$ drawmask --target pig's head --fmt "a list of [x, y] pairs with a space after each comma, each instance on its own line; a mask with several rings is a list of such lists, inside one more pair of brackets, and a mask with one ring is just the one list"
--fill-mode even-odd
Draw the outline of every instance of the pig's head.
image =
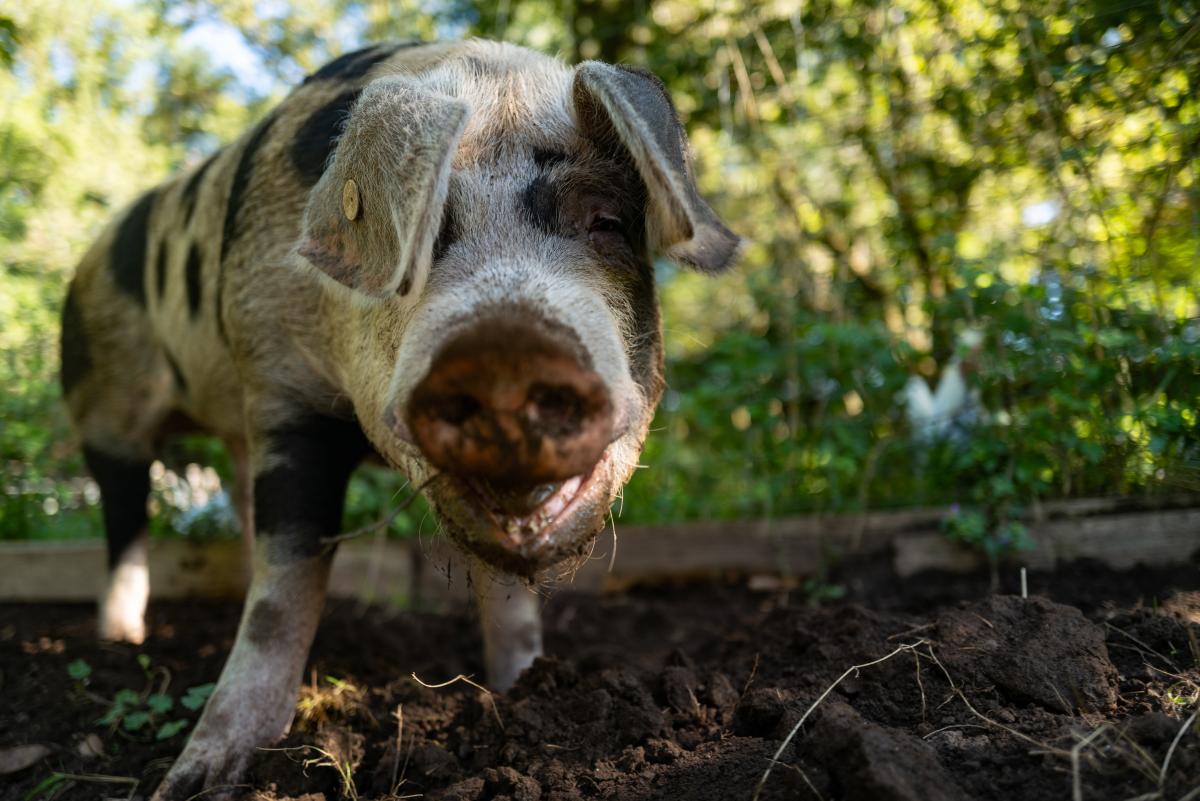
[[662, 387], [662, 347], [651, 257], [658, 252], [692, 268], [714, 273], [728, 267], [740, 243], [697, 193], [683, 131], [661, 82], [646, 72], [589, 61], [574, 68], [519, 48], [479, 42], [422, 73], [380, 76], [367, 86], [354, 107], [333, 160], [310, 197], [300, 251], [322, 274], [387, 311], [364, 316], [399, 333], [365, 339], [393, 347], [376, 448], [426, 488], [446, 530], [458, 544], [500, 569], [529, 576], [588, 551], [615, 497], [634, 470]]

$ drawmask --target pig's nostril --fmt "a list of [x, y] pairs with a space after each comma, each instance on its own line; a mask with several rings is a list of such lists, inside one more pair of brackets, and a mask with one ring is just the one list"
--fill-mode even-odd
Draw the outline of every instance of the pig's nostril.
[[556, 330], [544, 331], [537, 326], [504, 318], [478, 322], [446, 343], [433, 357], [428, 373], [411, 391], [404, 414], [415, 444], [433, 466], [451, 475], [482, 481], [517, 493], [513, 497], [495, 501], [502, 506], [527, 510], [558, 502], [553, 486], [593, 469], [611, 440], [612, 404], [603, 379], [586, 364], [586, 353], [573, 345], [572, 333], [559, 339]]
[[546, 433], [552, 435], [570, 432], [578, 426], [587, 412], [583, 398], [573, 389], [567, 386], [536, 383], [529, 389], [527, 409], [529, 416], [543, 427]]
[[460, 426], [479, 412], [481, 408], [480, 401], [470, 394], [460, 394], [448, 397], [443, 401], [438, 410], [438, 416], [447, 423], [456, 426]]

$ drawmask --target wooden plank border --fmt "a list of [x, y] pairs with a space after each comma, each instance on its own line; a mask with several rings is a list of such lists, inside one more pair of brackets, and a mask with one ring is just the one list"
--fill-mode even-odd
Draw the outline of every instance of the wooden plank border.
[[[587, 591], [617, 591], [637, 582], [723, 574], [804, 576], [817, 573], [839, 558], [891, 550], [894, 569], [903, 578], [928, 569], [963, 571], [982, 566], [979, 554], [948, 542], [939, 530], [946, 510], [921, 509], [895, 512], [794, 517], [774, 520], [680, 523], [644, 526], [618, 526], [615, 542], [611, 529], [600, 536], [593, 557], [568, 580], [568, 586]], [[1061, 561], [1088, 557], [1121, 569], [1140, 563], [1155, 565], [1186, 563], [1200, 556], [1200, 498], [1185, 496], [1153, 499], [1090, 499], [1044, 504], [1028, 522], [1035, 547], [1009, 561], [1033, 568], [1050, 568]], [[391, 541], [379, 537], [343, 543], [334, 562], [330, 595], [434, 610], [465, 601], [468, 593], [464, 569], [444, 541]], [[100, 596], [105, 576], [105, 549], [101, 540], [0, 542], [0, 601], [91, 601]], [[154, 540], [150, 549], [151, 590], [154, 598], [241, 598], [246, 584], [238, 541]]]

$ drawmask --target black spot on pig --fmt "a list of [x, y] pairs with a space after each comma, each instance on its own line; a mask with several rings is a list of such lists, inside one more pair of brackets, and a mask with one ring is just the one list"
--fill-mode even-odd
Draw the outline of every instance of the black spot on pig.
[[138, 199], [120, 223], [110, 250], [109, 266], [117, 287], [141, 306], [145, 307], [145, 270], [149, 221], [158, 191], [152, 190]]
[[370, 451], [370, 446], [358, 422], [311, 414], [267, 434], [268, 463], [274, 465], [256, 476], [254, 484], [255, 529], [261, 536], [289, 538], [289, 554], [296, 556], [314, 556], [321, 550], [320, 538], [336, 535], [340, 527], [347, 483], [354, 468]]
[[169, 253], [169, 246], [164, 240], [159, 246], [156, 269], [157, 294], [160, 300], [165, 293]]
[[377, 64], [385, 60], [402, 48], [414, 46], [417, 42], [386, 45], [375, 45], [341, 55], [323, 66], [316, 72], [305, 78], [304, 84], [320, 81], [331, 80], [353, 81], [363, 77]]
[[444, 257], [450, 246], [458, 240], [460, 235], [453, 207], [448, 201], [443, 211], [441, 225], [433, 246], [433, 259], [435, 263]]
[[350, 116], [350, 110], [359, 95], [359, 89], [341, 93], [311, 114], [299, 128], [291, 144], [289, 153], [293, 165], [306, 185], [311, 186], [319, 180], [323, 173]]
[[74, 285], [67, 292], [62, 312], [61, 369], [60, 377], [64, 395], [71, 391], [91, 369], [91, 361], [88, 341]]
[[276, 120], [275, 116], [269, 116], [256, 128], [239, 156], [232, 181], [224, 218], [216, 284], [215, 307], [218, 333], [223, 343], [228, 347], [229, 342], [224, 322], [222, 302], [227, 257], [232, 246], [241, 235], [240, 221], [242, 208], [246, 200], [257, 154], [265, 141]]
[[146, 499], [150, 489], [149, 476], [150, 462], [146, 461], [115, 456], [85, 444], [83, 450], [85, 462], [100, 490], [108, 550], [109, 568], [114, 567], [131, 544], [137, 539], [147, 522]]
[[229, 198], [225, 212], [220, 253], [223, 264], [232, 246], [240, 236], [240, 222], [241, 210], [246, 198], [257, 155], [276, 121], [276, 117], [270, 116], [265, 119], [254, 131], [239, 157], [231, 184]]
[[181, 394], [186, 394], [188, 387], [186, 379], [176, 359], [172, 356], [170, 352], [165, 352], [165, 356], [172, 374], [176, 387]]
[[554, 235], [560, 233], [559, 208], [559, 193], [556, 185], [540, 174], [527, 187], [522, 194], [521, 202], [530, 223], [545, 234]]
[[540, 169], [548, 169], [566, 160], [566, 154], [560, 151], [541, 148], [536, 148], [533, 153], [535, 165]]
[[218, 154], [214, 153], [207, 158], [191, 175], [185, 184], [181, 194], [181, 199], [184, 206], [185, 224], [190, 224], [195, 208], [200, 186], [207, 171], [215, 160]]
[[277, 605], [265, 599], [260, 599], [253, 604], [249, 611], [245, 626], [245, 634], [249, 642], [259, 644], [266, 644], [275, 639], [282, 630], [286, 622], [284, 611]]
[[198, 314], [202, 304], [202, 287], [201, 280], [202, 256], [196, 243], [192, 243], [188, 255], [186, 266], [186, 279], [187, 301], [190, 315], [194, 319]]

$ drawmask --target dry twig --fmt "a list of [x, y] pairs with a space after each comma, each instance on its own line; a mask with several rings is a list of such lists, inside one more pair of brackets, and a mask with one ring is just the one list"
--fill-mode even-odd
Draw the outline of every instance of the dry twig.
[[470, 676], [459, 674], [451, 679], [441, 683], [435, 684], [430, 684], [423, 681], [413, 672], [411, 675], [413, 679], [422, 686], [431, 689], [438, 689], [447, 687], [461, 681], [477, 689], [485, 694], [491, 704], [493, 713], [502, 732], [504, 727], [499, 715], [493, 692], [481, 685], [473, 681]]
[[889, 660], [903, 652], [911, 651], [928, 642], [922, 639], [914, 643], [901, 645], [885, 656], [866, 663], [851, 666], [824, 690], [818, 698], [811, 704], [785, 738], [773, 756], [755, 788], [751, 801], [757, 801], [773, 767], [811, 714], [829, 695], [842, 681], [864, 668], [880, 664]]

